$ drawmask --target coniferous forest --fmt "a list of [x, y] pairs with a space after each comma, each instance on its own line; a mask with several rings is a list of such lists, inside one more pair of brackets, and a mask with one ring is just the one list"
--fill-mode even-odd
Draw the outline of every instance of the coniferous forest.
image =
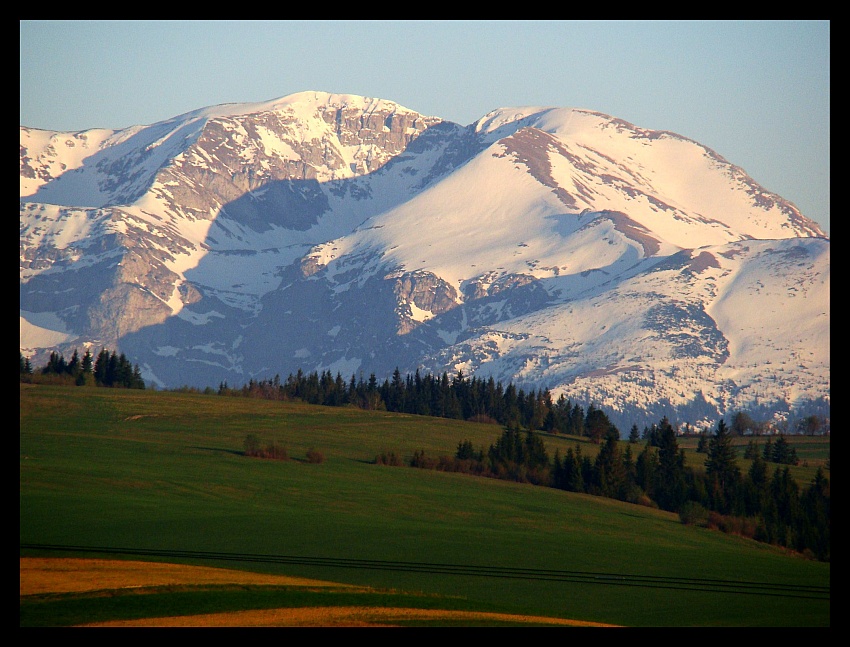
[[29, 359], [20, 352], [20, 382], [33, 382], [82, 386], [92, 386], [139, 389], [145, 389], [145, 384], [138, 365], [132, 365], [124, 353], [118, 354], [103, 347], [95, 359], [88, 349], [81, 359], [76, 348], [70, 360], [66, 360], [60, 353], [52, 352], [46, 365], [37, 370], [32, 367]]
[[[590, 405], [586, 409], [561, 395], [555, 402], [547, 389], [525, 391], [509, 383], [506, 387], [492, 378], [421, 374], [402, 376], [397, 368], [391, 378], [379, 383], [375, 375], [345, 380], [338, 374], [299, 371], [282, 382], [279, 376], [233, 388], [222, 382], [216, 391], [209, 386], [204, 393], [303, 402], [316, 405], [344, 406], [499, 424], [503, 434], [487, 449], [475, 449], [468, 440], [460, 441], [454, 456], [428, 456], [417, 450], [409, 461], [411, 467], [461, 472], [485, 477], [505, 479], [617, 499], [678, 513], [682, 521], [733, 533], [793, 550], [823, 561], [830, 561], [830, 485], [823, 468], [819, 468], [813, 481], [801, 488], [788, 471], [798, 460], [783, 435], [769, 439], [761, 452], [752, 440], [745, 453], [751, 467], [744, 473], [738, 466], [732, 431], [721, 418], [714, 429], [691, 430], [700, 437], [696, 452], [706, 454], [703, 471], [686, 466], [684, 450], [678, 444], [678, 432], [666, 417], [641, 432], [633, 425], [626, 441], [602, 409]], [[21, 353], [21, 381], [145, 389], [138, 366], [132, 366], [124, 355], [102, 349], [94, 361], [89, 351], [80, 359], [76, 350], [69, 362], [54, 352], [45, 367], [35, 371]], [[540, 431], [587, 438], [599, 448], [594, 458], [583, 453], [579, 443], [562, 455], [548, 456]], [[800, 433], [813, 433], [827, 428], [823, 421], [805, 419], [797, 426]], [[734, 417], [735, 434], [743, 433], [747, 415]], [[396, 465], [402, 463], [398, 457], [382, 455], [375, 462]]]

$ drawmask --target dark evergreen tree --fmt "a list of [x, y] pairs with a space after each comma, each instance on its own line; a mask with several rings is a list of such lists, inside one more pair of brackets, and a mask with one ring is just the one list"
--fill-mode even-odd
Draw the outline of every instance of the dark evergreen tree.
[[724, 421], [720, 419], [714, 436], [709, 440], [708, 455], [705, 462], [706, 477], [711, 508], [724, 514], [728, 514], [736, 510], [740, 483], [740, 471], [737, 464], [736, 452], [732, 442], [732, 437]]
[[115, 384], [118, 371], [118, 357], [115, 351], [109, 352], [106, 368], [106, 376], [104, 382], [104, 386], [112, 386]]
[[608, 435], [601, 447], [594, 464], [595, 483], [601, 496], [623, 500], [628, 500], [628, 479], [626, 470], [619, 447], [619, 440], [612, 435]]
[[658, 469], [658, 457], [657, 452], [651, 445], [648, 439], [639, 455], [635, 463], [636, 482], [638, 486], [646, 495], [650, 500], [655, 500], [655, 490], [656, 476]]
[[632, 443], [626, 445], [623, 455], [623, 464], [625, 469], [627, 481], [627, 487], [628, 495], [626, 500], [633, 502], [636, 500], [636, 466], [632, 450]]
[[755, 459], [756, 457], [761, 455], [760, 454], [758, 449], [758, 445], [755, 440], [750, 440], [745, 450], [744, 455], [744, 459], [751, 460]]
[[503, 408], [504, 414], [504, 423], [507, 427], [518, 429], [521, 423], [521, 416], [520, 409], [518, 404], [517, 391], [516, 387], [510, 382], [504, 390], [504, 404]]
[[555, 432], [566, 434], [570, 432], [569, 420], [571, 412], [571, 406], [569, 401], [562, 392], [555, 403], [553, 411], [553, 421]]
[[67, 368], [67, 372], [71, 375], [75, 377], [78, 375], [81, 370], [80, 361], [77, 350], [76, 348], [73, 352], [72, 356], [68, 363]]
[[658, 427], [658, 465], [654, 482], [655, 500], [661, 509], [676, 512], [687, 498], [687, 482], [685, 476], [684, 453], [678, 446], [675, 431], [665, 415]]
[[589, 492], [591, 487], [595, 484], [595, 477], [594, 462], [588, 455], [582, 455], [580, 461], [580, 471], [582, 482], [584, 487], [584, 491]]
[[123, 351], [116, 359], [113, 378], [113, 385], [128, 388], [132, 383], [133, 379], [132, 366]]
[[582, 475], [582, 463], [583, 459], [580, 446], [577, 444], [575, 450], [568, 448], [565, 457], [561, 464], [561, 471], [558, 479], [560, 488], [568, 491], [577, 492], [585, 492], [585, 487]]
[[763, 449], [762, 456], [765, 461], [769, 462], [773, 462], [773, 445], [772, 440], [769, 436]]
[[[661, 443], [660, 438], [660, 432], [658, 424], [653, 424], [652, 426], [644, 430], [644, 435], [646, 439], [650, 446], [655, 447], [659, 447]], [[666, 422], [666, 417], [664, 419]]]
[[380, 395], [377, 383], [377, 379], [374, 373], [371, 373], [369, 379], [366, 389], [366, 408], [370, 410], [377, 410], [385, 407]]
[[765, 506], [768, 495], [769, 481], [767, 463], [758, 452], [756, 453], [743, 483], [745, 513], [747, 516], [756, 517], [760, 515]]
[[405, 391], [404, 382], [397, 366], [392, 375], [392, 380], [388, 387], [384, 397], [388, 411], [403, 412], [404, 410]]
[[473, 459], [475, 455], [474, 449], [472, 443], [467, 438], [466, 440], [459, 442], [455, 457], [461, 460]]
[[95, 379], [98, 386], [105, 384], [107, 371], [107, 367], [109, 359], [109, 352], [104, 348], [102, 348], [97, 357], [94, 363], [93, 370]]
[[430, 407], [431, 399], [430, 379], [427, 375], [425, 379], [421, 376], [418, 367], [415, 373], [413, 382], [414, 386], [414, 405], [413, 412], [418, 415], [423, 415], [428, 416], [432, 415]]
[[145, 385], [144, 381], [142, 377], [140, 368], [137, 364], [133, 366], [131, 381], [129, 388], [138, 389], [144, 389]]
[[568, 434], [576, 436], [585, 436], [585, 431], [584, 426], [585, 414], [583, 408], [578, 403], [574, 403], [569, 418], [569, 429]]
[[707, 453], [708, 449], [708, 440], [706, 432], [701, 432], [699, 436], [698, 445], [697, 443], [696, 452], [699, 453]]
[[540, 470], [549, 466], [549, 457], [544, 443], [540, 435], [529, 430], [525, 434], [524, 461], [529, 468]]
[[585, 418], [584, 427], [587, 435], [593, 443], [600, 444], [607, 435], [612, 425], [607, 415], [600, 409], [591, 404], [588, 408]]
[[830, 528], [831, 524], [830, 493], [829, 483], [822, 468], [819, 466], [811, 485], [804, 490], [800, 500], [801, 514], [798, 549], [811, 551], [818, 560], [825, 561], [830, 561]]
[[557, 433], [557, 428], [555, 416], [555, 405], [551, 393], [548, 388], [543, 391], [542, 398], [542, 403], [544, 414], [543, 429], [548, 432], [553, 433]]
[[798, 461], [796, 455], [796, 451], [790, 444], [784, 435], [780, 434], [772, 448], [771, 457], [772, 462], [782, 464], [796, 465]]
[[564, 481], [563, 462], [560, 456], [560, 450], [556, 449], [553, 459], [552, 468], [552, 487], [559, 489], [564, 489]]
[[86, 349], [86, 351], [83, 357], [82, 362], [81, 368], [83, 373], [91, 373], [93, 370], [93, 360], [92, 355], [90, 349]]
[[776, 468], [770, 483], [768, 500], [764, 514], [765, 524], [768, 530], [769, 542], [788, 547], [794, 547], [795, 541], [794, 533], [799, 522], [800, 508], [799, 488], [796, 482], [790, 475], [789, 467]]
[[529, 429], [534, 430], [543, 430], [547, 420], [547, 415], [551, 408], [551, 395], [548, 394], [548, 391], [539, 390], [539, 391], [532, 391], [529, 396], [531, 411]]
[[793, 465], [798, 465], [799, 461], [796, 450], [797, 449], [792, 446], [789, 451], [789, 455], [788, 464]]
[[66, 373], [67, 364], [63, 356], [59, 353], [54, 351], [50, 353], [48, 363], [42, 368], [42, 374], [62, 375]]

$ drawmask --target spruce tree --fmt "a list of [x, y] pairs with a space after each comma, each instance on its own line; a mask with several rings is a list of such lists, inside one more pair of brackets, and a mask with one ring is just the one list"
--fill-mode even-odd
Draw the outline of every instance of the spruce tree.
[[658, 427], [658, 466], [655, 478], [655, 499], [661, 509], [677, 512], [687, 496], [687, 482], [685, 476], [684, 453], [678, 446], [674, 429], [665, 416]]
[[637, 484], [651, 500], [655, 500], [655, 489], [656, 475], [658, 467], [658, 454], [647, 439], [643, 449], [636, 460], [635, 467], [635, 478]]
[[90, 349], [87, 349], [84, 355], [82, 362], [82, 371], [85, 373], [91, 373], [93, 369], [93, 360], [92, 355]]
[[72, 356], [68, 363], [67, 368], [67, 372], [73, 376], [77, 376], [80, 370], [80, 362], [77, 349], [76, 348], [73, 352]]
[[754, 457], [751, 465], [744, 482], [745, 513], [749, 516], [755, 516], [760, 515], [765, 506], [768, 493], [769, 481], [767, 463], [758, 452]]
[[755, 440], [750, 440], [744, 453], [744, 459], [752, 460], [759, 456], [758, 446]]
[[830, 531], [831, 519], [829, 482], [826, 478], [822, 467], [819, 467], [811, 485], [805, 489], [800, 498], [801, 512], [801, 521], [799, 537], [800, 548], [810, 550], [820, 561], [830, 561]]
[[735, 506], [740, 482], [740, 471], [737, 464], [736, 451], [732, 443], [732, 435], [722, 419], [718, 422], [715, 434], [709, 441], [708, 454], [705, 463], [706, 476], [708, 483], [708, 490], [712, 509], [725, 513], [731, 512]]
[[618, 445], [618, 439], [610, 434], [601, 447], [596, 459], [595, 466], [596, 481], [599, 488], [600, 495], [625, 501], [628, 488], [627, 472]]
[[582, 458], [580, 446], [577, 444], [574, 452], [572, 448], [568, 448], [564, 459], [562, 463], [562, 489], [574, 492], [585, 492], [585, 486], [582, 474]]
[[773, 462], [773, 445], [772, 440], [769, 436], [763, 449], [762, 457], [765, 461], [769, 462]]

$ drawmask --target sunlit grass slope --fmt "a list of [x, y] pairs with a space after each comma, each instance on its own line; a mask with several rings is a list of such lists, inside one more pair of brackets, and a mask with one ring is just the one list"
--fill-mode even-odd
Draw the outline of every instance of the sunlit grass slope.
[[[495, 426], [387, 413], [185, 393], [20, 385], [20, 541], [22, 545], [43, 544], [131, 551], [117, 556], [195, 564], [317, 579], [407, 593], [445, 596], [463, 600], [464, 608], [635, 626], [829, 626], [829, 564], [810, 561], [755, 542], [681, 524], [676, 514], [552, 489], [456, 474], [374, 464], [375, 455], [390, 450], [407, 459], [418, 449], [429, 455], [453, 454], [462, 439], [486, 450], [503, 431]], [[246, 434], [286, 447], [290, 461], [250, 459], [242, 454]], [[577, 439], [545, 436], [550, 453], [576, 445]], [[309, 463], [305, 457], [311, 448], [324, 454], [324, 463]], [[808, 586], [828, 591], [813, 596]]]

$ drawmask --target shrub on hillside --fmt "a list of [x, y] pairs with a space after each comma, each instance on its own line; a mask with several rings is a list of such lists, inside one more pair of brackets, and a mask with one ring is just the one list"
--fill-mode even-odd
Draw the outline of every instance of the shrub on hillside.
[[275, 443], [272, 443], [267, 446], [263, 456], [265, 458], [277, 460], [288, 460], [288, 453], [285, 448], [280, 446]]
[[704, 527], [708, 527], [709, 512], [705, 507], [698, 503], [693, 501], [686, 501], [683, 505], [679, 513], [681, 522], [686, 525], [694, 525]]
[[397, 466], [402, 466], [402, 459], [394, 452], [390, 452], [384, 451], [375, 458], [375, 463], [380, 465]]
[[306, 455], [308, 463], [316, 464], [320, 464], [325, 461], [325, 457], [323, 453], [312, 448], [308, 450]]
[[251, 457], [264, 458], [278, 460], [288, 460], [288, 452], [284, 447], [280, 446], [273, 442], [263, 447], [258, 437], [253, 434], [248, 434], [244, 441], [244, 455]]
[[424, 450], [415, 450], [410, 462], [410, 466], [413, 467], [427, 469], [436, 469], [439, 460], [425, 456]]
[[757, 538], [760, 532], [759, 525], [757, 519], [723, 515], [711, 510], [708, 514], [707, 526], [712, 529], [719, 530], [727, 534], [732, 534], [748, 538]]

